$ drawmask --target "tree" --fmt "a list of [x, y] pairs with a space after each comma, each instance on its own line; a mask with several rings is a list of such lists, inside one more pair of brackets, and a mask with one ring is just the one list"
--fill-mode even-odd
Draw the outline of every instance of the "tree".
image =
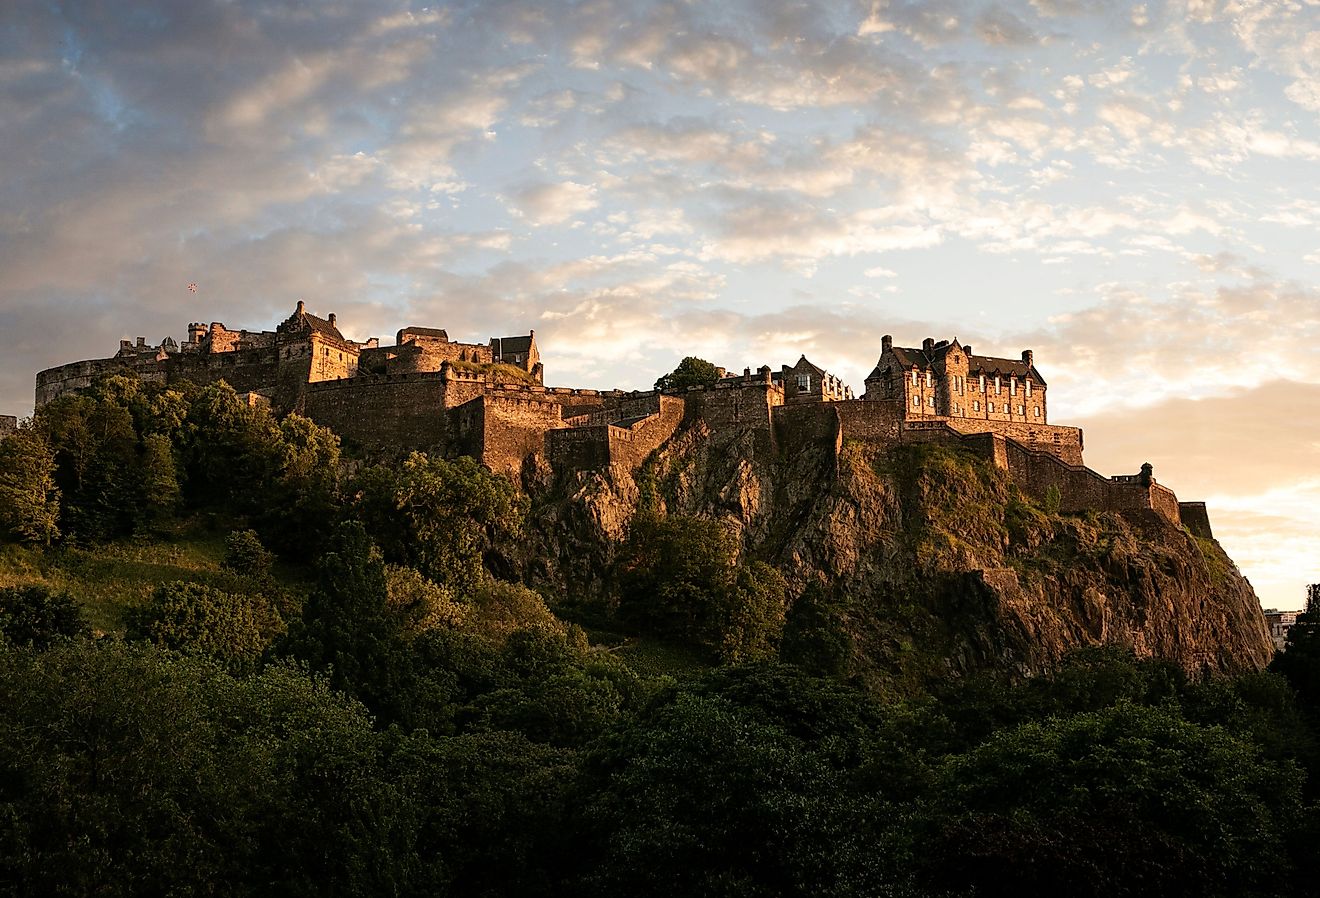
[[309, 664], [314, 671], [328, 672], [332, 686], [357, 697], [386, 723], [408, 719], [414, 676], [411, 653], [405, 643], [401, 621], [388, 607], [388, 593], [384, 562], [379, 551], [359, 522], [351, 521], [338, 526], [319, 565], [318, 585], [305, 602], [301, 623], [290, 634], [285, 650]]
[[375, 467], [357, 481], [355, 512], [378, 540], [388, 559], [416, 568], [430, 579], [461, 596], [469, 595], [486, 576], [483, 557], [501, 544], [517, 537], [522, 531], [528, 501], [510, 481], [487, 470], [466, 455], [451, 461], [413, 452], [400, 468]]
[[911, 832], [912, 851], [922, 884], [933, 891], [961, 893], [992, 882], [999, 893], [1027, 896], [1078, 896], [1165, 895], [1210, 896], [1272, 895], [1289, 873], [1285, 839], [1300, 819], [1301, 772], [1290, 762], [1268, 762], [1256, 747], [1217, 728], [1199, 726], [1183, 719], [1175, 709], [1119, 704], [1103, 710], [1051, 718], [1000, 731], [982, 745], [945, 761]]
[[59, 536], [60, 493], [55, 480], [55, 457], [50, 445], [41, 431], [26, 423], [14, 433], [0, 442], [0, 534], [20, 541], [48, 545]]
[[656, 379], [655, 390], [682, 390], [693, 386], [712, 387], [719, 379], [719, 371], [715, 365], [703, 359], [690, 356], [684, 358], [673, 371]]
[[635, 519], [629, 538], [621, 550], [618, 569], [619, 599], [618, 613], [621, 619], [652, 634], [688, 641], [706, 647], [723, 661], [734, 662], [771, 657], [775, 653], [784, 625], [787, 586], [777, 571], [763, 563], [737, 564], [738, 546], [731, 532], [718, 521], [696, 517], [674, 516]]

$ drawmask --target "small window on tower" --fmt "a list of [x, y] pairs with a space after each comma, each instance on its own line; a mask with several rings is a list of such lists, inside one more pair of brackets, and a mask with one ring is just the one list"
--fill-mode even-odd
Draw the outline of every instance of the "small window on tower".
[[920, 407], [920, 397], [916, 396], [913, 396], [912, 403], [914, 407]]
[[928, 406], [932, 408], [935, 406], [935, 397], [931, 396], [932, 397], [928, 397]]
[[1035, 406], [1033, 409], [1034, 418], [1035, 417], [1039, 418], [1041, 413], [1039, 406]]
[[980, 404], [979, 400], [973, 402], [973, 411], [980, 412]]

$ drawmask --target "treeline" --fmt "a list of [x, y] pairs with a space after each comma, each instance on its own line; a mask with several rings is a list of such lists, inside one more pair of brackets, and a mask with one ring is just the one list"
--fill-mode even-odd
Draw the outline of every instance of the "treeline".
[[[1320, 625], [1303, 618], [1275, 671], [1194, 681], [1177, 667], [1110, 649], [1075, 652], [1054, 672], [1019, 683], [995, 674], [949, 681], [920, 696], [885, 699], [829, 673], [825, 630], [787, 612], [786, 585], [773, 567], [740, 559], [733, 543], [710, 521], [644, 518], [621, 549], [609, 624], [688, 644], [715, 663], [684, 678], [642, 673], [553, 613], [537, 592], [490, 575], [501, 548], [523, 539], [528, 501], [512, 484], [471, 462], [414, 455], [396, 466], [341, 466], [335, 437], [301, 417], [276, 421], [223, 386], [172, 388], [114, 378], [47, 406], [0, 448], [0, 517], [9, 540], [90, 545], [206, 519], [227, 529], [223, 581], [162, 583], [113, 636], [89, 635], [76, 597], [37, 586], [0, 588], [0, 889], [19, 895], [931, 895], [1309, 895], [1320, 867]], [[310, 568], [305, 584], [279, 577], [278, 564]]]

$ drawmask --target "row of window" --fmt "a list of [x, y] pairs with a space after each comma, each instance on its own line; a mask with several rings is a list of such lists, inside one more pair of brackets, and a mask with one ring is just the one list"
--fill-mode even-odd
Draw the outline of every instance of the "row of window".
[[[996, 408], [995, 402], [988, 402], [986, 411], [992, 414], [998, 412], [1005, 414], [1011, 414], [1010, 403], [1003, 403], [1001, 408]], [[917, 396], [912, 396], [912, 404], [914, 408], [921, 408], [921, 398]], [[1016, 414], [1026, 417], [1026, 406], [1019, 404], [1016, 410]], [[1037, 418], [1041, 418], [1041, 410], [1039, 406], [1032, 406], [1032, 415]], [[962, 406], [955, 404], [953, 414], [960, 417], [963, 413]], [[935, 409], [935, 397], [931, 396], [927, 398], [927, 407]], [[973, 401], [972, 406], [974, 412], [981, 412], [981, 402]]]
[[[960, 375], [951, 375], [951, 386], [954, 391], [960, 393], [964, 392], [966, 385], [966, 378]], [[1018, 379], [1013, 375], [1009, 380], [1010, 395], [1017, 395]], [[993, 385], [996, 393], [1002, 393], [1003, 385], [1001, 377], [997, 374], [993, 379]], [[987, 388], [987, 376], [983, 374], [979, 376], [979, 392], [985, 392]], [[1030, 378], [1023, 380], [1026, 397], [1030, 397], [1032, 393], [1032, 382]], [[927, 371], [924, 376], [925, 387], [929, 388], [933, 386], [933, 372]], [[919, 372], [914, 369], [911, 373], [911, 382], [913, 386], [920, 386]]]

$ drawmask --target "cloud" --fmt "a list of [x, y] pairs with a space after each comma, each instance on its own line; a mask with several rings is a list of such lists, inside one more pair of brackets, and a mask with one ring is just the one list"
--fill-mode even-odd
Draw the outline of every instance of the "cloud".
[[519, 216], [538, 226], [560, 224], [597, 207], [596, 187], [567, 180], [566, 182], [526, 184], [513, 191], [510, 197], [511, 209]]

